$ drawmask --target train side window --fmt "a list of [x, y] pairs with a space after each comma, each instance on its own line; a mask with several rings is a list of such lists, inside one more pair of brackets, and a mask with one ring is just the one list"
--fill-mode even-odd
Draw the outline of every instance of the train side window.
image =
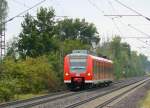
[[96, 65], [97, 69], [96, 68], [96, 73], [98, 73], [98, 61], [96, 61]]
[[95, 74], [97, 71], [97, 65], [95, 60]]
[[94, 69], [94, 73], [96, 73], [96, 61], [94, 59], [94, 67], [93, 65]]
[[102, 62], [100, 62], [100, 72], [101, 74], [103, 70], [102, 69]]
[[100, 73], [100, 62], [98, 62], [98, 73]]
[[93, 62], [93, 73], [95, 73], [95, 59]]
[[99, 62], [97, 60], [97, 73], [99, 73]]
[[97, 61], [95, 61], [95, 73], [97, 73]]

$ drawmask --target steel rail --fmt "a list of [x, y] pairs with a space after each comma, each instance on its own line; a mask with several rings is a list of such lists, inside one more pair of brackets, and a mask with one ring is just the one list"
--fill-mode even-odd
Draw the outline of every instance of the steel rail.
[[[25, 108], [29, 108], [29, 107], [38, 105], [43, 104], [49, 102], [55, 101], [55, 100], [64, 98], [75, 95], [82, 93], [86, 91], [93, 91], [100, 88], [98, 88], [98, 87], [96, 88], [89, 89], [87, 90], [83, 90], [79, 92], [73, 92], [67, 93], [67, 91], [64, 91], [56, 93], [46, 95], [32, 98], [24, 100], [22, 100], [11, 102], [0, 104], [0, 108], [10, 107], [13, 108], [11, 107], [15, 108], [13, 107], [18, 108], [23, 108], [21, 107]], [[112, 84], [116, 85], [120, 83], [121, 84], [125, 82], [127, 80], [120, 80], [122, 81], [115, 82]], [[130, 80], [132, 80], [131, 78]]]
[[9, 106], [23, 103], [32, 101], [41, 99], [46, 98], [53, 96], [59, 95], [62, 94], [69, 92], [66, 90], [67, 91], [58, 92], [54, 93], [41, 96], [39, 96], [27, 99], [14, 101], [10, 102], [8, 102], [0, 104], [0, 108], [2, 107], [6, 107]]
[[[86, 90], [82, 90], [77, 92], [71, 92], [70, 90], [68, 94], [68, 90], [56, 93], [46, 95], [35, 97], [29, 99], [21, 100], [10, 102], [0, 104], [0, 108], [2, 108], [12, 106], [19, 106], [15, 108], [19, 108], [26, 107], [37, 105], [44, 103], [53, 101], [59, 99], [66, 97], [72, 96], [75, 95], [82, 93], [86, 91], [93, 91], [99, 88], [97, 88], [97, 87], [95, 88], [91, 88]], [[118, 83], [122, 83], [120, 82], [119, 82]], [[116, 83], [118, 82], [114, 82]], [[49, 98], [51, 99], [48, 99]]]
[[129, 92], [138, 87], [146, 82], [147, 82], [147, 80], [129, 89], [118, 95], [108, 100], [101, 104], [94, 108], [103, 108], [104, 107], [115, 100]]
[[[82, 105], [89, 102], [98, 98], [106, 95], [110, 93], [121, 89], [126, 87], [137, 83], [138, 82], [134, 82], [132, 83], [123, 85], [122, 87], [118, 87], [107, 91], [103, 93], [96, 96], [92, 97], [89, 98], [76, 103], [66, 106], [65, 108], [74, 108], [78, 106]], [[137, 81], [139, 82], [143, 80], [144, 79]]]

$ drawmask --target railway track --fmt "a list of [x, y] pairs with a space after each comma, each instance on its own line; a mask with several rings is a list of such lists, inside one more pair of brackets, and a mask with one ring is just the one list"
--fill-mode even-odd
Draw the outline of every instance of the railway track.
[[115, 96], [105, 101], [104, 103], [100, 104], [94, 108], [110, 108], [115, 104], [120, 101], [122, 101], [120, 100], [127, 96], [131, 93], [132, 93], [138, 89], [144, 86], [147, 82], [148, 81], [144, 81], [138, 84], [133, 87], [132, 87], [127, 90], [126, 90], [119, 94], [119, 93]]
[[[126, 80], [118, 81], [118, 83], [116, 82], [112, 85], [114, 86], [106, 87], [101, 89], [97, 88], [86, 90], [75, 92], [68, 91], [60, 92], [55, 94], [43, 96], [33, 98], [25, 100], [18, 101], [12, 102], [7, 103], [3, 104], [0, 105], [0, 108], [27, 108], [31, 107], [40, 108], [49, 108], [53, 106], [55, 102], [56, 105], [52, 108], [55, 108], [55, 106], [59, 108], [66, 107], [71, 108], [71, 105], [74, 105], [69, 103], [67, 104], [65, 102], [63, 103], [64, 105], [61, 105], [62, 103], [60, 105], [59, 101], [60, 102], [59, 100], [65, 100], [67, 97], [70, 101], [72, 98], [69, 99], [69, 97], [74, 97], [76, 98], [74, 99], [78, 99], [76, 97], [82, 96], [82, 95], [85, 96], [82, 94], [86, 94], [87, 95], [91, 93], [91, 95], [95, 93], [96, 95], [96, 92], [105, 93], [103, 92], [107, 90], [108, 89], [113, 89], [110, 87], [114, 87], [114, 88], [120, 84], [121, 85], [123, 85], [126, 81], [126, 83], [129, 82], [127, 83], [132, 82], [136, 83], [135, 82], [144, 79], [142, 78], [140, 79], [136, 78], [132, 78], [134, 79]], [[64, 106], [66, 105], [65, 104], [67, 105], [69, 106]], [[82, 102], [84, 100], [83, 98]], [[77, 106], [79, 106], [78, 104]], [[45, 107], [46, 106], [48, 107]]]
[[89, 99], [81, 101], [82, 102], [72, 104], [72, 105], [67, 106], [64, 108], [111, 108], [111, 106], [112, 106], [123, 98], [121, 97], [129, 93], [130, 92], [134, 91], [139, 88], [145, 85], [147, 81], [149, 81], [150, 80], [148, 77], [148, 79], [140, 81], [136, 83], [128, 85], [125, 85], [125, 86], [113, 89], [102, 94], [96, 95], [98, 96], [90, 97]]
[[[4, 107], [9, 108], [9, 107], [12, 108], [22, 108], [23, 106], [30, 105], [34, 105], [39, 104], [44, 102], [53, 101], [57, 99], [63, 98], [67, 96], [75, 95], [76, 93], [77, 92], [73, 92], [66, 90], [67, 91], [57, 92], [59, 93], [50, 94], [42, 96], [32, 98], [28, 99], [22, 100], [11, 102], [0, 104], [0, 108], [6, 108]], [[82, 90], [81, 92], [83, 92]]]

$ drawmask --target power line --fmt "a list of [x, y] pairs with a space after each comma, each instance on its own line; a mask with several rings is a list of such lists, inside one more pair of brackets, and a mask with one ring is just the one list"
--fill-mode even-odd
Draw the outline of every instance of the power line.
[[89, 3], [99, 11], [104, 14], [104, 11], [100, 9], [97, 5], [90, 0], [88, 0]]
[[112, 10], [115, 14], [115, 10], [114, 6], [113, 6], [111, 1], [110, 0], [106, 0], [108, 1], [108, 5], [109, 3], [112, 8]]
[[116, 23], [112, 17], [112, 21], [118, 31], [119, 31], [120, 35], [122, 35], [123, 37], [123, 35], [119, 27]]
[[137, 31], [149, 37], [150, 37], [150, 35], [144, 32], [139, 29], [138, 29], [130, 24], [128, 24], [128, 26]]
[[11, 0], [14, 2], [27, 8], [28, 8], [30, 7], [25, 4], [21, 2], [16, 0]]
[[17, 17], [21, 15], [34, 8], [46, 1], [47, 0], [43, 0], [39, 2], [31, 7], [20, 13], [13, 17], [9, 19], [2, 23], [5, 24], [11, 21]]
[[[121, 24], [126, 25], [126, 26], [136, 30], [137, 31], [147, 36], [147, 35], [149, 35], [144, 32], [134, 27], [129, 24], [127, 25], [122, 22], [121, 23]], [[142, 40], [139, 39], [141, 38], [134, 38], [141, 42], [145, 44], [150, 48], [150, 44], [146, 44], [148, 43]], [[145, 38], [147, 37], [142, 37]], [[148, 36], [147, 38], [149, 38]]]
[[[56, 16], [54, 17], [61, 18], [67, 18], [72, 16]], [[16, 17], [26, 17], [21, 15], [19, 16]], [[31, 15], [31, 17], [37, 17], [35, 14], [35, 16]], [[39, 16], [42, 17], [46, 17], [44, 16]]]
[[138, 40], [145, 44], [150, 48], [150, 44], [149, 44], [146, 42], [142, 40], [138, 39], [136, 40]]
[[133, 17], [134, 16], [140, 16], [142, 15], [138, 15], [126, 14], [117, 14], [111, 15], [107, 14], [103, 16], [117, 16], [118, 17], [129, 16]]
[[[147, 45], [150, 46], [149, 44], [146, 43], [144, 41], [139, 39], [139, 37], [130, 37], [130, 38], [134, 38], [137, 39], [139, 41]], [[149, 35], [137, 29], [132, 26], [128, 24], [128, 26], [129, 26], [135, 29], [141, 33], [145, 34], [145, 35]], [[114, 8], [112, 4], [111, 1], [108, 1], [108, 3], [109, 3], [114, 11]], [[127, 38], [127, 37], [121, 37], [121, 38]], [[112, 16], [115, 16], [115, 15], [112, 15]], [[119, 16], [119, 15], [116, 15], [116, 16]], [[121, 24], [124, 24], [121, 22]], [[145, 38], [145, 37], [142, 37]], [[109, 16], [109, 15], [108, 15]], [[111, 16], [111, 15], [110, 15]], [[137, 15], [138, 16], [138, 15]], [[120, 16], [121, 17], [121, 16]], [[129, 38], [129, 37], [128, 38]], [[148, 38], [148, 37], [147, 38]]]
[[[121, 24], [131, 28], [144, 35], [148, 37], [143, 37], [145, 40], [146, 38], [149, 39], [150, 37], [150, 35], [146, 33], [139, 29], [138, 29], [132, 25], [130, 24], [126, 24], [121, 21], [120, 22]], [[141, 36], [140, 38], [142, 38]]]
[[134, 12], [139, 15], [146, 19], [146, 20], [150, 21], [150, 18], [146, 16], [145, 16], [139, 12], [134, 9], [133, 9], [130, 7], [124, 4], [118, 0], [113, 0], [115, 1], [121, 5], [125, 7], [133, 12]]
[[[104, 15], [104, 11], [100, 9], [97, 5], [90, 0], [88, 0], [89, 3], [99, 11], [102, 13], [103, 13], [103, 17]], [[122, 35], [121, 31], [116, 23], [113, 18], [111, 19], [114, 25], [121, 35]]]
[[[103, 15], [106, 16], [120, 16], [118, 17], [127, 16], [142, 16], [142, 14], [138, 13], [138, 15]], [[132, 26], [128, 24], [128, 26], [129, 26], [141, 33], [147, 36], [150, 36], [150, 35], [147, 35], [149, 34], [142, 32], [144, 31], [139, 30]], [[109, 0], [108, 1], [108, 2], [111, 6], [114, 11], [114, 8], [111, 1]], [[121, 23], [123, 22], [121, 21], [120, 21]], [[118, 0], [117, 1], [120, 3]]]
[[[139, 15], [104, 15], [107, 16], [120, 16], [118, 17], [127, 16], [141, 16], [149, 20], [149, 19], [140, 13], [135, 10], [134, 10], [129, 7], [128, 7], [122, 3], [117, 0], [114, 1], [116, 1], [125, 7], [133, 11]], [[134, 27], [129, 24], [128, 25], [128, 26], [143, 34], [149, 37], [150, 37], [150, 35]], [[137, 40], [149, 46], [150, 46], [150, 45], [145, 42], [144, 41], [139, 39], [139, 37], [135, 37]], [[109, 2], [112, 7], [113, 7], [111, 2]], [[122, 23], [122, 22], [121, 21], [121, 23]]]
[[[114, 18], [112, 18], [112, 21], [119, 32], [122, 36], [123, 36], [123, 35], [119, 27], [115, 21], [114, 22]], [[109, 5], [110, 5], [114, 13], [115, 13], [115, 8], [113, 6], [111, 1], [109, 0], [107, 0]], [[104, 16], [105, 16], [105, 15], [104, 14]]]
[[[93, 1], [88, 0], [90, 4], [98, 10], [102, 12], [103, 13], [105, 12], [101, 10], [97, 5], [92, 2]], [[117, 27], [115, 23], [114, 23], [119, 32], [120, 32], [120, 29]], [[140, 39], [136, 38], [137, 40], [142, 41]], [[141, 41], [144, 43], [146, 42]]]
[[133, 39], [131, 38], [140, 39], [150, 39], [150, 37], [144, 37], [132, 36], [133, 37], [129, 36], [131, 37], [122, 37], [120, 38], [127, 39], [131, 39], [129, 38]]

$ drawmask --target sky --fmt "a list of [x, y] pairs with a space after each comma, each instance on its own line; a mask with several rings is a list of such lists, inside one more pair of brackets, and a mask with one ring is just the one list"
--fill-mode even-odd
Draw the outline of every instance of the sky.
[[[55, 8], [56, 16], [68, 16], [68, 18], [83, 18], [87, 21], [91, 23], [94, 23], [98, 30], [101, 39], [100, 44], [108, 39], [112, 39], [115, 35], [120, 35], [122, 38], [123, 36], [122, 41], [127, 43], [131, 45], [131, 49], [138, 52], [143, 54], [149, 57], [149, 61], [150, 59], [150, 21], [149, 21], [144, 18], [140, 16], [125, 16], [121, 17], [111, 16], [105, 16], [108, 15], [137, 15], [137, 14], [117, 3], [116, 0], [44, 0], [46, 1], [31, 10], [27, 11], [32, 15], [36, 15], [37, 10], [42, 6], [43, 7], [51, 7]], [[13, 17], [27, 9], [31, 7], [42, 0], [7, 0], [9, 9], [8, 10], [8, 19]], [[121, 2], [137, 11], [143, 15], [150, 18], [150, 0], [118, 0]], [[13, 20], [7, 23], [6, 26], [6, 41], [8, 42], [12, 40], [13, 38], [18, 36], [22, 29], [21, 27], [21, 23], [24, 19], [22, 17], [18, 17]], [[139, 37], [138, 39], [132, 37]], [[57, 18], [60, 19], [64, 19], [62, 18]], [[27, 13], [23, 14], [24, 15]]]

